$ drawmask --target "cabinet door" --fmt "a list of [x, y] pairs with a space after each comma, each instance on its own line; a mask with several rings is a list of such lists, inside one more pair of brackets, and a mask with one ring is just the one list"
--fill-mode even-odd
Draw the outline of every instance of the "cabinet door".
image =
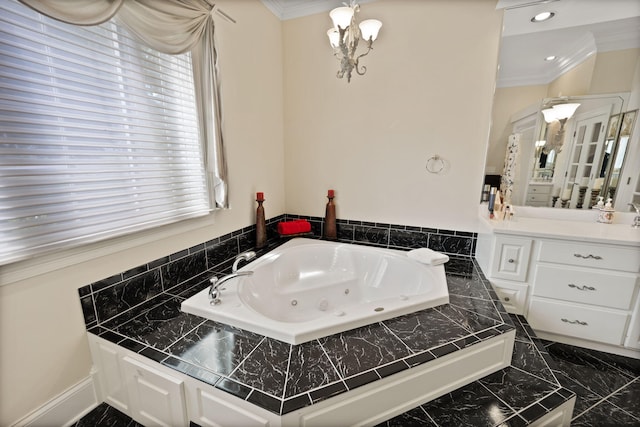
[[129, 399], [126, 387], [126, 383], [123, 379], [121, 371], [121, 360], [117, 345], [89, 336], [94, 362], [98, 370], [98, 376], [100, 384], [101, 398], [107, 403], [125, 414], [129, 414]]
[[526, 281], [529, 261], [532, 243], [532, 239], [528, 239], [496, 236], [495, 253], [492, 266], [492, 277], [523, 282]]
[[185, 407], [183, 382], [128, 356], [124, 356], [123, 361], [124, 374], [127, 379], [130, 399], [131, 416], [138, 422], [147, 426], [158, 426], [177, 427], [189, 425]]

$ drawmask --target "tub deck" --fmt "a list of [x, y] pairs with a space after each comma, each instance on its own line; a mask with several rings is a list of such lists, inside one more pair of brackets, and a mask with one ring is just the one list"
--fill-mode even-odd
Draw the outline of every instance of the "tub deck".
[[[372, 385], [376, 382], [408, 372], [422, 364], [479, 346], [516, 329], [524, 337], [535, 337], [530, 330], [522, 330], [519, 320], [508, 315], [473, 260], [457, 260], [448, 265], [450, 304], [433, 308], [299, 345], [291, 345], [184, 313], [179, 310], [181, 301], [199, 291], [206, 283], [156, 297], [133, 311], [93, 328], [89, 332], [134, 351], [275, 414], [282, 415], [327, 401], [335, 396]], [[463, 410], [468, 417], [475, 418], [473, 425], [496, 425], [503, 421], [516, 425], [527, 425], [546, 416], [551, 410], [570, 401], [574, 394], [560, 386], [544, 358], [545, 354], [533, 338], [526, 343], [527, 354], [515, 357], [512, 365], [461, 388], [456, 393], [468, 393], [474, 397]], [[442, 409], [449, 404], [452, 395], [445, 395], [421, 406], [434, 421], [447, 416]], [[455, 270], [460, 263], [466, 263], [459, 275]], [[491, 407], [500, 409], [497, 414], [487, 412]], [[460, 408], [450, 408], [460, 413]]]

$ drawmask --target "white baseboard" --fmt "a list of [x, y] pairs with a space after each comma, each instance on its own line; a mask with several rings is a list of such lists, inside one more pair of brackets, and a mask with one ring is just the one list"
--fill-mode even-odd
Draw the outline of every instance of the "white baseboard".
[[96, 407], [100, 403], [97, 398], [96, 389], [94, 383], [94, 374], [92, 371], [91, 375], [40, 407], [12, 425], [12, 427], [37, 427], [60, 426], [68, 426], [73, 424]]

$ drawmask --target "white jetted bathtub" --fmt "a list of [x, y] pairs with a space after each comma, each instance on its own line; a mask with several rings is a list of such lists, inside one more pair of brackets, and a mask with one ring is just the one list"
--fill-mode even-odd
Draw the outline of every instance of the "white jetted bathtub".
[[293, 344], [297, 344], [428, 308], [448, 303], [449, 297], [443, 265], [425, 265], [406, 256], [407, 252], [301, 238], [295, 238], [243, 267], [239, 271], [254, 271], [253, 275], [233, 278], [221, 285], [219, 294], [220, 304], [211, 305], [207, 288], [181, 303], [183, 311]]

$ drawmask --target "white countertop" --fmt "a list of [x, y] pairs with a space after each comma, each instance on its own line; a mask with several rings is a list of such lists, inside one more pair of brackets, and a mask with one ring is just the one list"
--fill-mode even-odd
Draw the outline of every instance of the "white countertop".
[[633, 246], [640, 247], [640, 228], [632, 228], [629, 223], [608, 224], [571, 220], [525, 217], [518, 217], [516, 212], [516, 217], [508, 221], [493, 220], [488, 218], [488, 215], [481, 215], [482, 223], [489, 226], [494, 233], [503, 234], [526, 235], [536, 237], [569, 239], [577, 241]]

